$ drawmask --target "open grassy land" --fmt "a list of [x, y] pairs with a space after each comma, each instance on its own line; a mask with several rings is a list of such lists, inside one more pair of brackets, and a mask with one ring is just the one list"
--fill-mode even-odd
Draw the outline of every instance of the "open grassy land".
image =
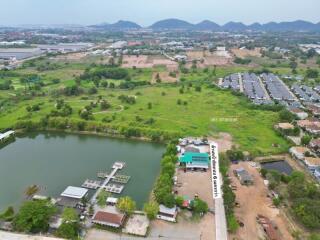
[[[245, 97], [234, 95], [230, 92], [213, 87], [213, 83], [217, 83], [218, 79], [232, 73], [253, 70], [262, 70], [248, 66], [235, 65], [202, 69], [190, 69], [186, 72], [180, 71], [178, 75], [181, 82], [168, 84], [151, 82], [155, 73], [168, 72], [165, 67], [145, 68], [140, 69], [130, 68], [124, 69], [126, 78], [99, 78], [99, 85], [95, 81], [95, 76], [88, 72], [85, 78], [86, 70], [94, 71], [103, 69], [99, 63], [109, 60], [77, 55], [42, 58], [28, 62], [21, 68], [4, 74], [0, 78], [0, 84], [10, 80], [12, 87], [8, 90], [0, 90], [0, 129], [12, 127], [19, 121], [30, 121], [38, 122], [56, 109], [57, 99], [61, 99], [72, 108], [72, 113], [63, 117], [77, 121], [86, 121], [92, 124], [105, 124], [109, 126], [123, 126], [135, 128], [169, 132], [185, 136], [213, 136], [220, 132], [226, 132], [231, 134], [235, 142], [241, 149], [256, 154], [273, 154], [286, 151], [289, 144], [273, 130], [273, 125], [279, 121], [277, 112], [263, 110], [253, 107]], [[79, 112], [90, 105], [92, 116], [87, 120], [81, 119]], [[31, 74], [36, 75], [39, 82], [27, 84], [21, 80]], [[69, 94], [63, 93], [63, 89], [77, 86], [81, 91], [76, 94]], [[290, 68], [280, 66], [269, 70], [282, 74], [290, 72]], [[131, 104], [118, 97], [122, 95], [133, 98], [136, 102]], [[101, 108], [101, 99], [109, 104], [106, 108]], [[38, 105], [39, 109], [30, 111], [30, 107]], [[94, 93], [89, 91], [95, 88]]]
[[[282, 152], [287, 149], [288, 145], [283, 139], [274, 132], [273, 126], [278, 120], [278, 114], [273, 112], [253, 109], [247, 99], [233, 95], [229, 92], [203, 85], [201, 91], [195, 91], [194, 87], [184, 87], [184, 93], [180, 92], [181, 86], [169, 85], [157, 85], [144, 87], [131, 90], [100, 90], [96, 95], [91, 95], [87, 98], [80, 97], [62, 97], [73, 108], [73, 112], [70, 118], [79, 119], [78, 111], [91, 102], [97, 101], [99, 95], [110, 103], [111, 107], [103, 112], [99, 107], [93, 108], [93, 116], [94, 120], [89, 121], [101, 122], [108, 118], [109, 124], [125, 124], [134, 127], [145, 127], [155, 129], [177, 132], [184, 136], [190, 135], [194, 136], [213, 135], [219, 132], [228, 132], [234, 137], [235, 143], [240, 145], [241, 149], [249, 151], [256, 154], [263, 153], [273, 153]], [[7, 105], [0, 115], [0, 128], [6, 128], [11, 126], [16, 122], [20, 120], [31, 120], [38, 121], [52, 110], [55, 109], [55, 99], [50, 97], [38, 97], [30, 100], [21, 101]], [[121, 102], [118, 98], [119, 95], [135, 96], [136, 104], [129, 104]], [[25, 107], [40, 103], [40, 110], [35, 112], [28, 112]], [[279, 147], [273, 147], [273, 143], [279, 145]], [[150, 119], [154, 120], [150, 124]]]

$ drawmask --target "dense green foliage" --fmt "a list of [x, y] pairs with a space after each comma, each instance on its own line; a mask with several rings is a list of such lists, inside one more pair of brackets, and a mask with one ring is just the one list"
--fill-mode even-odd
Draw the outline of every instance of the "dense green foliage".
[[292, 173], [290, 181], [288, 185], [289, 198], [292, 203], [292, 210], [295, 215], [300, 222], [306, 227], [312, 229], [320, 229], [320, 191], [318, 187], [315, 183], [311, 183], [307, 181], [302, 173]]
[[72, 208], [64, 208], [62, 215], [62, 223], [59, 227], [55, 233], [56, 236], [68, 239], [78, 239], [78, 235], [80, 230], [79, 217], [78, 213]]
[[128, 79], [129, 75], [128, 71], [125, 69], [117, 67], [101, 66], [96, 66], [98, 67], [90, 68], [86, 69], [84, 73], [80, 76], [80, 79], [85, 80], [91, 79], [94, 81], [98, 79], [104, 79]]
[[0, 213], [0, 220], [8, 221], [12, 221], [14, 217], [14, 211], [13, 207], [9, 206], [11, 207], [9, 207], [2, 213]]
[[122, 197], [118, 199], [117, 205], [116, 205], [119, 210], [124, 213], [130, 216], [131, 215], [132, 215], [136, 208], [136, 203], [131, 198], [127, 196], [128, 197]]
[[239, 57], [235, 58], [234, 63], [245, 65], [249, 64], [250, 62], [251, 64], [251, 59], [243, 58], [237, 58]]
[[290, 205], [291, 210], [298, 220], [306, 227], [310, 229], [320, 229], [320, 191], [318, 186], [313, 182], [309, 182], [305, 177], [304, 173], [296, 171], [292, 172], [290, 176], [281, 173], [277, 171], [271, 170], [261, 169], [261, 175], [265, 178], [269, 180], [269, 189], [276, 190], [281, 184], [285, 184], [288, 194], [279, 194], [279, 197], [273, 201], [274, 205], [279, 206], [282, 201], [286, 200]]
[[55, 233], [56, 236], [59, 237], [72, 240], [78, 239], [79, 231], [79, 223], [62, 223]]
[[[230, 160], [228, 156], [229, 155], [221, 154], [219, 155], [220, 167], [220, 171], [223, 177], [223, 184], [222, 188], [223, 194], [224, 203], [226, 215], [228, 230], [228, 231], [233, 233], [237, 231], [239, 225], [234, 214], [234, 209], [236, 198], [236, 197], [230, 186], [230, 181], [227, 174], [231, 159]], [[228, 154], [230, 155], [229, 156], [234, 156], [232, 155]]]
[[156, 218], [157, 214], [159, 211], [159, 204], [156, 202], [149, 202], [144, 205], [144, 208], [143, 208], [146, 213], [149, 220], [152, 220]]
[[107, 199], [110, 195], [107, 191], [103, 190], [101, 190], [98, 195], [97, 198], [97, 203], [100, 207], [104, 207], [106, 205], [106, 201]]
[[198, 215], [202, 215], [208, 212], [209, 208], [208, 209], [208, 204], [204, 201], [198, 198], [197, 198], [192, 201], [192, 205], [191, 207], [193, 211], [194, 214]]
[[175, 199], [172, 193], [173, 183], [173, 178], [175, 170], [175, 164], [178, 160], [176, 155], [177, 151], [175, 142], [172, 142], [167, 145], [166, 151], [163, 156], [161, 163], [161, 170], [160, 175], [157, 180], [154, 189], [154, 195], [157, 202], [171, 208], [175, 205]]
[[42, 232], [46, 232], [49, 227], [49, 219], [56, 211], [55, 207], [48, 201], [44, 200], [40, 200], [38, 201], [27, 201], [23, 203], [17, 214], [14, 219], [13, 224], [15, 230], [25, 232], [35, 233]]

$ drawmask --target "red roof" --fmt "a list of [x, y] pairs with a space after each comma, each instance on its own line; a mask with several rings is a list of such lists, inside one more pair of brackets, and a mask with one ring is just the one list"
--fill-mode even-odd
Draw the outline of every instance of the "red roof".
[[93, 221], [109, 223], [113, 224], [122, 225], [123, 222], [125, 218], [125, 215], [123, 214], [116, 214], [107, 212], [99, 211], [94, 215], [93, 220]]

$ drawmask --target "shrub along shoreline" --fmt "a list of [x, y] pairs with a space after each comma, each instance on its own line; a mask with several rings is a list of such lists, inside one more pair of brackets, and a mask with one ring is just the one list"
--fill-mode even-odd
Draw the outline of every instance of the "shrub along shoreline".
[[132, 127], [125, 125], [112, 125], [103, 123], [99, 123], [91, 121], [77, 120], [67, 118], [59, 117], [53, 118], [42, 118], [39, 122], [31, 121], [19, 121], [14, 125], [14, 129], [21, 132], [44, 131], [59, 131], [68, 133], [72, 133], [92, 135], [96, 135], [112, 137], [121, 138], [127, 138], [139, 140], [144, 141], [163, 142], [167, 142], [171, 139], [177, 138], [182, 134], [178, 132], [166, 131], [156, 129], [136, 127]]

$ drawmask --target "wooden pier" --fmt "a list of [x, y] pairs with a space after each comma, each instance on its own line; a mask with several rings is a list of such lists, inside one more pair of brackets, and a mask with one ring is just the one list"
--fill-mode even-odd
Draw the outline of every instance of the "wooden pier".
[[[109, 174], [108, 174], [104, 172], [100, 172], [98, 173], [98, 177], [105, 178], [105, 180], [101, 183], [99, 187], [97, 187], [97, 190], [91, 199], [91, 203], [94, 204], [96, 203], [96, 199], [100, 192], [100, 191], [105, 190], [109, 192], [116, 193], [121, 193], [124, 187], [124, 185], [115, 184], [113, 183], [109, 183], [109, 182], [114, 180], [117, 172], [117, 171], [122, 169], [125, 167], [125, 163], [123, 162], [115, 162], [112, 167], [113, 171]], [[118, 179], [120, 179], [119, 176]]]
[[95, 190], [99, 188], [100, 187], [102, 182], [100, 181], [95, 180], [91, 180], [87, 179], [82, 185], [82, 187]]
[[122, 175], [117, 174], [112, 180], [113, 182], [125, 184], [129, 182], [130, 178], [130, 176]]
[[104, 187], [105, 191], [113, 193], [120, 194], [124, 188], [124, 185], [117, 184], [111, 183], [108, 184]]

